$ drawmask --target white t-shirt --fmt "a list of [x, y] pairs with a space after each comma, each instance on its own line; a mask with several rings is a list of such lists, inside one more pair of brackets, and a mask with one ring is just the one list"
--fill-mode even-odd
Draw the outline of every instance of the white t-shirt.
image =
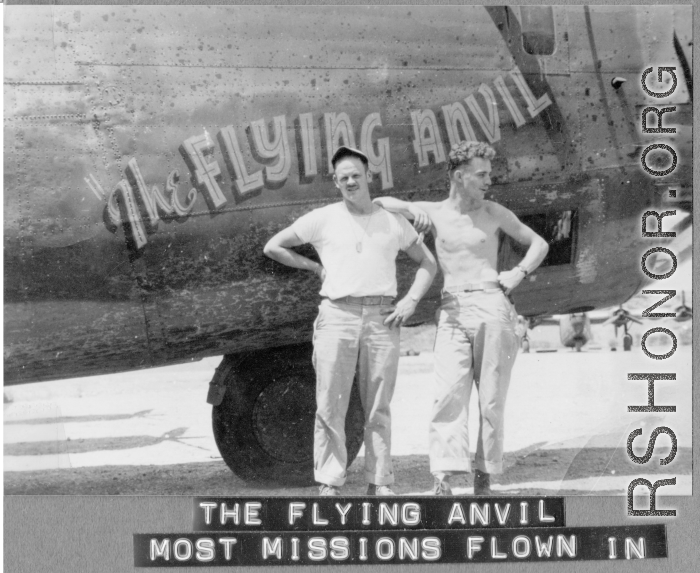
[[[304, 215], [291, 225], [301, 242], [312, 244], [318, 253], [327, 274], [319, 294], [334, 300], [347, 296], [395, 296], [397, 292], [396, 269], [395, 260], [399, 250], [406, 250], [417, 240], [417, 232], [403, 216], [391, 213], [381, 208], [366, 216], [355, 216], [350, 213], [344, 203], [340, 202], [316, 209]], [[362, 251], [356, 250], [359, 242]]]

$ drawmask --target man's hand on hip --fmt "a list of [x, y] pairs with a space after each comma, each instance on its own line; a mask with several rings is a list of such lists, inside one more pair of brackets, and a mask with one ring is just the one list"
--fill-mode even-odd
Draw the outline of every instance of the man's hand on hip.
[[505, 294], [510, 294], [512, 290], [520, 284], [525, 277], [525, 274], [521, 268], [517, 267], [508, 271], [502, 271], [498, 276], [498, 280], [505, 290]]
[[314, 269], [315, 274], [320, 278], [322, 282], [325, 281], [326, 276], [326, 272], [325, 268], [321, 265], [317, 265]]
[[397, 303], [393, 309], [387, 309], [381, 313], [390, 315], [385, 319], [384, 324], [392, 328], [397, 328], [404, 324], [414, 313], [417, 305], [417, 301], [415, 301], [408, 296], [406, 296]]

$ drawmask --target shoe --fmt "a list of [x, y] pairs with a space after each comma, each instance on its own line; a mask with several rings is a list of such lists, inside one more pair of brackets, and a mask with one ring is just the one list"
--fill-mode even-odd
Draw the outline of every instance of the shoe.
[[475, 470], [474, 479], [474, 495], [491, 495], [492, 493], [490, 486], [490, 474], [483, 472], [479, 470]]
[[450, 486], [448, 482], [441, 480], [436, 477], [434, 481], [433, 494], [437, 496], [452, 496], [453, 494]]
[[324, 484], [319, 484], [319, 496], [339, 496], [340, 494], [339, 488], [335, 486]]
[[376, 484], [368, 484], [367, 495], [370, 496], [396, 496], [395, 492], [387, 485], [374, 485]]

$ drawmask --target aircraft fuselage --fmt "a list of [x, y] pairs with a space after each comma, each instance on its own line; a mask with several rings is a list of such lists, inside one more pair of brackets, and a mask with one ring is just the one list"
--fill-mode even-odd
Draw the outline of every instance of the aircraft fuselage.
[[[497, 150], [489, 198], [508, 207], [552, 242], [549, 261], [514, 292], [518, 312], [526, 316], [580, 312], [624, 302], [641, 287], [639, 215], [660, 203], [659, 181], [641, 170], [640, 109], [652, 103], [638, 84], [643, 68], [674, 63], [673, 31], [656, 24], [654, 7], [631, 8], [560, 6], [551, 10], [550, 54], [532, 54], [519, 12], [504, 7], [229, 7], [182, 6], [166, 11], [156, 7], [32, 7], [31, 13], [16, 6], [6, 9], [5, 122], [5, 383], [10, 384], [155, 366], [214, 355], [255, 351], [309, 340], [320, 286], [314, 274], [281, 267], [261, 253], [268, 238], [304, 213], [339, 198], [331, 179], [330, 157], [339, 144], [361, 147], [371, 158], [373, 196], [393, 194], [411, 200], [441, 200], [447, 193], [445, 159], [451, 143], [467, 138], [490, 142]], [[689, 128], [669, 113], [663, 120], [678, 127], [678, 134], [656, 139], [673, 142], [681, 160], [671, 180], [680, 187], [690, 182]], [[442, 280], [439, 276], [418, 310], [416, 321], [429, 319], [436, 309]], [[499, 264], [508, 269], [519, 260], [518, 246], [503, 241]], [[399, 290], [404, 293], [415, 271], [411, 261], [400, 259]], [[670, 101], [685, 104], [688, 92], [681, 87]], [[651, 52], [647, 40], [649, 26], [658, 34]], [[628, 81], [616, 90], [611, 80], [622, 75]]]

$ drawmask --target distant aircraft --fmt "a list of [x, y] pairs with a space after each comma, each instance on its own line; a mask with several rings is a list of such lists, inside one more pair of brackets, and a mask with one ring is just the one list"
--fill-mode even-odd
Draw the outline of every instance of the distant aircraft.
[[[627, 351], [631, 350], [633, 341], [632, 337], [629, 333], [629, 328], [633, 322], [642, 325], [644, 320], [659, 320], [659, 317], [645, 317], [643, 313], [632, 313], [619, 304], [619, 307], [611, 312], [603, 310], [590, 313], [574, 313], [567, 315], [548, 317], [544, 316], [531, 319], [525, 322], [524, 328], [534, 328], [542, 324], [554, 324], [559, 325], [561, 343], [566, 347], [573, 348], [578, 351], [592, 339], [591, 324], [613, 325], [616, 338], [619, 328], [624, 329], [623, 342], [623, 349]], [[681, 304], [672, 309], [675, 316], [671, 319], [676, 322], [686, 322], [692, 318], [692, 308], [685, 303], [685, 291], [680, 291]], [[530, 345], [528, 335], [523, 336], [523, 351], [529, 351]], [[659, 310], [655, 312], [663, 312]]]
[[681, 291], [681, 304], [675, 308], [676, 320], [679, 322], [684, 322], [692, 319], [692, 308], [686, 304], [685, 295], [685, 291]]
[[[519, 312], [527, 317], [579, 313], [620, 304], [642, 287], [640, 215], [649, 208], [689, 209], [691, 193], [690, 6], [215, 6], [9, 6], [5, 7], [4, 377], [11, 384], [124, 371], [226, 355], [210, 386], [215, 436], [225, 462], [242, 478], [303, 484], [312, 481], [312, 431], [315, 405], [310, 339], [320, 286], [315, 275], [278, 266], [261, 254], [268, 237], [307, 211], [338, 199], [331, 180], [330, 155], [342, 144], [360, 147], [370, 156], [374, 193], [418, 200], [438, 200], [446, 195], [445, 159], [451, 143], [467, 138], [488, 141], [497, 148], [491, 197], [507, 207], [550, 242], [549, 258], [514, 294]], [[643, 148], [658, 141], [672, 144], [680, 160], [672, 175], [658, 179], [646, 175], [639, 162]], [[671, 96], [660, 101], [646, 96], [639, 85], [642, 71], [651, 66], [675, 66], [678, 85]], [[641, 110], [649, 105], [677, 107], [662, 119], [676, 134], [641, 134]], [[355, 394], [346, 426], [351, 458], [362, 443], [362, 410]], [[432, 316], [439, 301], [439, 278], [416, 313], [415, 323]], [[521, 246], [503, 239], [500, 252], [501, 268], [511, 268], [522, 254]], [[646, 157], [649, 165], [665, 169], [669, 157], [655, 150]], [[400, 288], [406, 290], [413, 266], [400, 259]], [[651, 75], [646, 83], [654, 89], [670, 88]]]

